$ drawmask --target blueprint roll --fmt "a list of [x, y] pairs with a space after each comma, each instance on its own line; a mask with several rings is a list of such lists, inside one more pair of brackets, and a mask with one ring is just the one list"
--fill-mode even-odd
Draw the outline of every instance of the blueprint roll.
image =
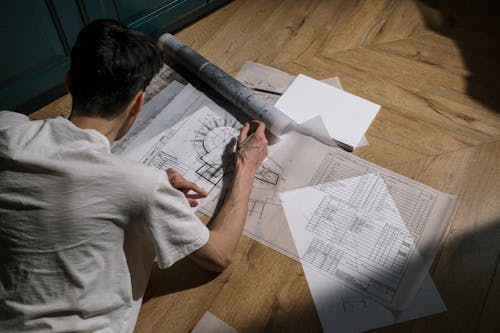
[[274, 135], [279, 136], [288, 129], [294, 129], [298, 126], [290, 118], [272, 105], [267, 102], [258, 94], [252, 90], [246, 87], [227, 73], [170, 34], [166, 33], [159, 37], [159, 46], [170, 59], [183, 67], [221, 95], [234, 105], [240, 109], [251, 118], [260, 120], [266, 123], [267, 129]]

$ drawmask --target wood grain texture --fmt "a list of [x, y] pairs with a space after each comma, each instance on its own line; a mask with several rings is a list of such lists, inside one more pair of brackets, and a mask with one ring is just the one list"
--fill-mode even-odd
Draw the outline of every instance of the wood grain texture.
[[71, 105], [72, 101], [71, 96], [68, 94], [54, 101], [29, 115], [30, 118], [35, 120], [39, 119], [54, 118], [60, 116], [69, 117], [71, 110]]
[[[460, 198], [457, 210], [431, 268], [431, 274], [448, 308], [448, 312], [376, 330], [382, 332], [500, 332], [500, 98], [497, 93], [500, 89], [500, 32], [497, 14], [500, 8], [497, 1], [384, 0], [380, 1], [318, 0], [236, 0], [178, 33], [177, 37], [231, 74], [236, 74], [245, 61], [254, 60], [295, 74], [302, 73], [321, 79], [339, 75], [345, 89], [382, 105], [382, 109], [367, 133], [370, 145], [356, 150], [356, 155]], [[164, 271], [154, 270], [135, 332], [188, 332], [207, 310], [241, 332], [321, 332], [321, 327], [302, 270], [299, 264], [244, 236], [240, 240], [236, 261], [228, 270], [219, 275], [204, 272], [185, 260]], [[70, 99], [62, 98], [32, 116], [37, 119], [69, 111]]]

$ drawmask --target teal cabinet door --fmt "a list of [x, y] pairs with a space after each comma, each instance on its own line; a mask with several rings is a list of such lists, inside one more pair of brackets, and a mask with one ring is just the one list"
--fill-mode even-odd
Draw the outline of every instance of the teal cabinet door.
[[0, 45], [1, 49], [0, 72], [0, 110], [14, 110], [27, 113], [40, 104], [37, 100], [46, 100], [61, 95], [64, 89], [63, 83], [65, 74], [69, 66], [69, 54], [70, 48], [76, 37], [77, 32], [84, 25], [75, 3], [63, 1], [29, 1], [3, 0], [0, 15]]
[[179, 28], [186, 19], [192, 19], [199, 15], [203, 9], [207, 4], [207, 0], [111, 0], [83, 0], [87, 16], [90, 21], [98, 18], [111, 17], [119, 20], [131, 27], [147, 33], [156, 36], [165, 31], [171, 31]]
[[156, 37], [161, 33], [176, 30], [204, 14], [229, 1], [226, 0], [22, 0], [2, 0], [2, 9], [0, 13], [0, 110], [12, 110], [28, 114], [64, 94], [64, 78], [70, 63], [70, 51], [81, 28], [93, 20], [100, 18], [111, 18], [119, 20], [131, 27], [143, 31]]

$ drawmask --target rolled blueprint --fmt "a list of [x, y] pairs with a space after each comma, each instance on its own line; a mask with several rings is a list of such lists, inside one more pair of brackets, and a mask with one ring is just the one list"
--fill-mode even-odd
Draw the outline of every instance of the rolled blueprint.
[[275, 107], [267, 102], [257, 93], [246, 87], [227, 73], [170, 34], [166, 33], [159, 37], [159, 46], [172, 61], [183, 66], [183, 67], [221, 95], [234, 105], [240, 109], [251, 118], [260, 120], [265, 122], [268, 130], [274, 135], [279, 136], [287, 129], [295, 129], [297, 126], [295, 122]]

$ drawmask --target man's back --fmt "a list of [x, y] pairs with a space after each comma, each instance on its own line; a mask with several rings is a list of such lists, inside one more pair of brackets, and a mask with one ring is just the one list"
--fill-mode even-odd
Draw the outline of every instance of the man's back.
[[151, 38], [115, 20], [95, 20], [81, 30], [71, 52], [71, 66], [66, 78], [66, 85], [72, 96], [72, 110], [68, 121], [64, 118], [30, 122], [26, 116], [0, 111], [0, 271], [0, 332], [7, 332], [129, 332], [133, 330], [154, 255], [160, 268], [167, 268], [177, 261], [188, 256], [201, 266], [214, 271], [222, 271], [231, 264], [245, 220], [252, 183], [257, 169], [267, 154], [267, 142], [264, 123], [253, 119], [255, 130], [250, 136], [250, 122], [244, 125], [239, 136], [232, 185], [217, 215], [211, 220], [211, 230], [207, 229], [189, 206], [198, 204], [189, 192], [206, 197], [206, 192], [174, 170], [161, 171], [124, 161], [110, 154], [110, 143], [126, 135], [141, 109], [144, 101], [144, 91], [162, 64], [160, 51]]
[[[165, 175], [140, 165], [130, 164], [111, 155], [109, 151], [109, 143], [103, 135], [93, 130], [81, 130], [63, 118], [44, 121], [29, 121], [26, 116], [1, 112], [0, 120], [0, 244], [2, 244], [0, 274], [0, 331], [9, 330], [9, 326], [37, 331], [45, 329], [53, 331], [125, 331], [136, 314], [131, 310], [133, 299], [140, 301], [141, 292], [134, 298], [131, 276], [124, 249], [125, 230], [135, 226], [136, 221], [149, 221], [154, 192], [160, 176], [166, 179]], [[134, 227], [135, 248], [142, 248], [151, 256], [151, 240], [144, 246], [148, 236], [141, 227]], [[174, 198], [174, 202], [182, 206], [187, 204]]]

